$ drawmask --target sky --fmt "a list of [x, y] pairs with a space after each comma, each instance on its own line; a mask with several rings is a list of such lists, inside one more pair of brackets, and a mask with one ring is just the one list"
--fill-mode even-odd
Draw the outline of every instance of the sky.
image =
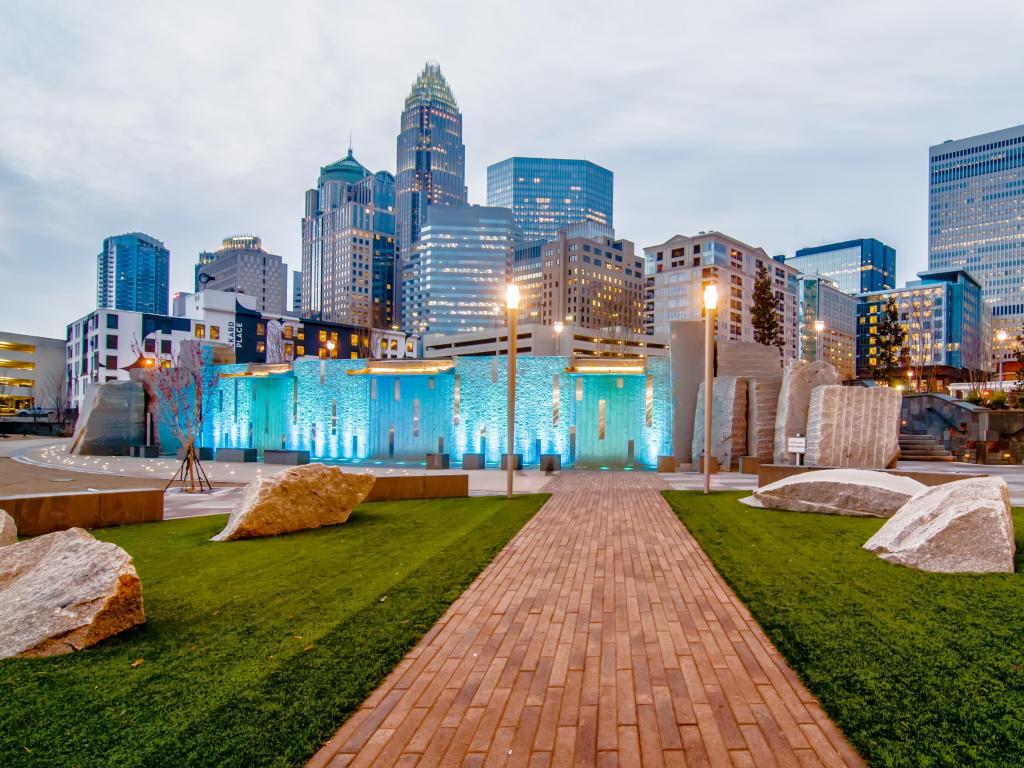
[[351, 132], [355, 157], [372, 170], [394, 170], [399, 117], [410, 86], [426, 60], [438, 60], [463, 111], [470, 202], [486, 203], [486, 166], [512, 155], [586, 158], [615, 172], [615, 231], [641, 248], [680, 234], [716, 229], [773, 254], [859, 237], [876, 237], [896, 248], [900, 284], [927, 267], [927, 158], [929, 145], [1024, 123], [1024, 4], [1012, 2], [789, 0], [522, 2], [313, 2], [68, 2], [5, 0], [0, 15], [0, 330], [63, 338], [67, 324], [95, 309], [96, 255], [108, 235], [141, 230], [162, 240], [171, 249], [171, 292], [192, 290], [195, 258], [230, 234], [253, 233], [297, 270], [300, 266], [304, 191], [315, 185], [320, 167], [345, 156]]

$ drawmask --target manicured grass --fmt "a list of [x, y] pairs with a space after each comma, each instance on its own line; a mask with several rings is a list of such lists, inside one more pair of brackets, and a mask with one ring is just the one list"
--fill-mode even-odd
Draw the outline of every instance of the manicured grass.
[[492, 497], [366, 504], [356, 510], [346, 525], [263, 540], [221, 543], [207, 541], [224, 526], [224, 515], [94, 531], [98, 537], [119, 544], [134, 557], [143, 584], [147, 624], [77, 654], [42, 660], [0, 661], [0, 766], [301, 766], [363, 700], [547, 498], [535, 494], [508, 500]]
[[[1024, 764], [1024, 575], [937, 575], [891, 565], [860, 548], [884, 521], [747, 508], [736, 501], [741, 494], [715, 494], [709, 497], [693, 492], [667, 492], [665, 497], [769, 636], [855, 746], [873, 766], [1019, 766]], [[1014, 510], [1018, 553], [1024, 549], [1024, 510]]]

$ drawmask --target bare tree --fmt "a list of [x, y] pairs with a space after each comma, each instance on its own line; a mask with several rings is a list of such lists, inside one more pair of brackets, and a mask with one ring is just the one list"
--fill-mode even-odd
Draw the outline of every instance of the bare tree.
[[196, 493], [212, 488], [199, 460], [195, 445], [201, 435], [207, 404], [217, 385], [217, 375], [204, 358], [202, 345], [195, 342], [182, 342], [176, 355], [150, 359], [140, 354], [141, 359], [152, 362], [145, 365], [143, 377], [150, 386], [154, 397], [158, 419], [175, 437], [184, 449], [184, 456], [178, 470], [167, 486], [180, 479], [183, 492]]
[[39, 401], [52, 404], [55, 414], [55, 420], [61, 424], [65, 424], [67, 420], [67, 412], [70, 399], [68, 383], [63, 369], [52, 370], [42, 381], [37, 381], [36, 385]]

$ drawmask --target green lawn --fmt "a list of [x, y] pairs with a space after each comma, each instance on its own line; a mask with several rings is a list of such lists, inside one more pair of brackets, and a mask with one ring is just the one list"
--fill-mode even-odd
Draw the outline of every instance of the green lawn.
[[[862, 755], [877, 766], [1021, 766], [1024, 762], [1024, 575], [950, 575], [928, 574], [884, 562], [860, 547], [884, 521], [747, 508], [736, 501], [742, 494], [722, 493], [706, 497], [696, 492], [666, 492], [666, 498], [773, 641]], [[1018, 553], [1024, 549], [1024, 509], [1014, 511]]]
[[0, 766], [287, 766], [303, 764], [386, 675], [547, 497], [535, 495], [508, 500], [492, 497], [364, 504], [344, 525], [269, 539], [224, 543], [207, 541], [224, 526], [224, 515], [95, 531], [97, 537], [119, 544], [133, 556], [143, 584], [147, 624], [77, 654], [42, 660], [0, 661]]

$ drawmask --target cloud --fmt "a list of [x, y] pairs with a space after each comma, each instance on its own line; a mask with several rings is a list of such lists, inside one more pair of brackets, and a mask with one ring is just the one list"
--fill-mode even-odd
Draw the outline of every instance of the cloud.
[[718, 228], [775, 253], [852, 236], [877, 236], [897, 247], [902, 280], [926, 266], [927, 147], [934, 142], [1022, 123], [1017, 94], [1024, 64], [1018, 55], [1024, 11], [1016, 5], [983, 1], [971, 6], [972, 19], [997, 19], [978, 34], [964, 34], [964, 7], [945, 2], [812, 2], [575, 2], [295, 3], [64, 4], [36, 0], [6, 3], [0, 45], [0, 327], [52, 335], [94, 306], [95, 255], [109, 234], [140, 229], [165, 241], [172, 251], [172, 290], [189, 290], [195, 255], [236, 231], [259, 233], [267, 247], [298, 267], [303, 192], [315, 182], [319, 167], [343, 156], [352, 132], [357, 158], [373, 169], [393, 169], [398, 119], [409, 86], [427, 58], [440, 61], [464, 112], [470, 199], [485, 202], [485, 166], [513, 154], [587, 157], [616, 171], [616, 229], [642, 247], [675, 233]]

